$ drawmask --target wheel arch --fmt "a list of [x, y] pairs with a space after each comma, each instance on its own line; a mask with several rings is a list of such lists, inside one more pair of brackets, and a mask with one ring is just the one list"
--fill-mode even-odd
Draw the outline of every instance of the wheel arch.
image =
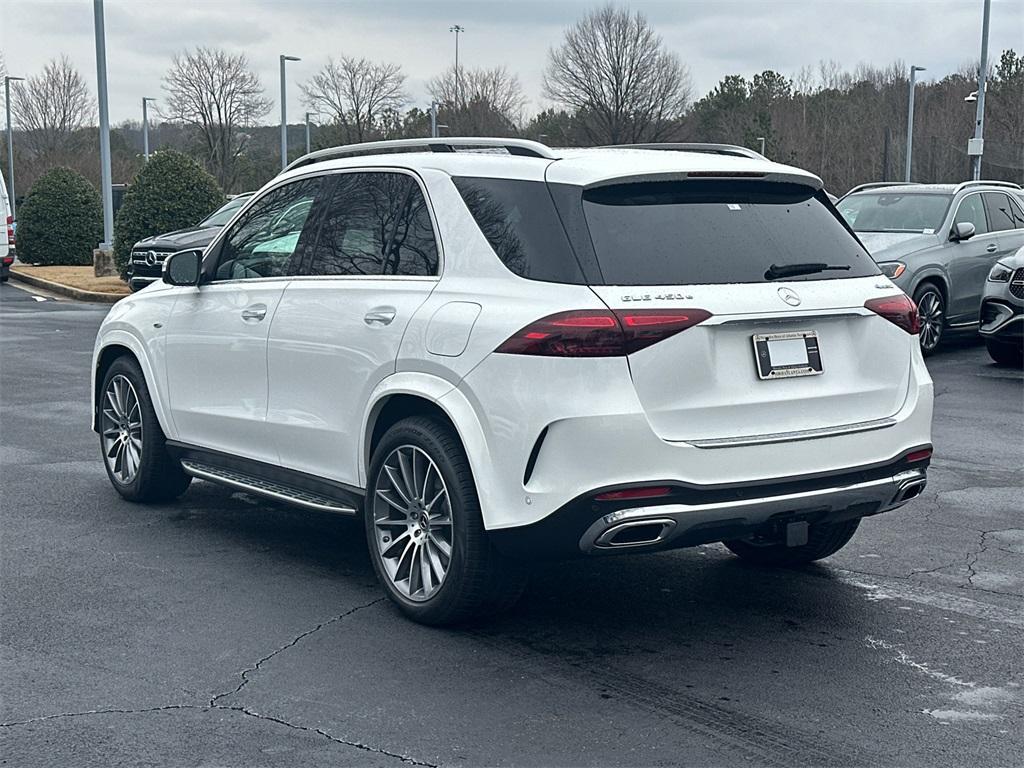
[[942, 296], [944, 304], [948, 309], [949, 303], [949, 286], [948, 281], [945, 275], [937, 270], [927, 272], [920, 276], [917, 280], [911, 292], [912, 298], [925, 284], [931, 284], [935, 286]]
[[121, 357], [127, 356], [136, 362], [142, 370], [149, 396], [159, 423], [166, 436], [172, 438], [174, 434], [170, 428], [170, 423], [160, 388], [156, 384], [156, 377], [149, 359], [145, 354], [141, 343], [131, 334], [124, 331], [112, 331], [95, 351], [91, 386], [92, 390], [91, 407], [91, 425], [94, 432], [98, 430], [98, 411], [101, 394], [102, 381], [107, 371], [114, 361]]

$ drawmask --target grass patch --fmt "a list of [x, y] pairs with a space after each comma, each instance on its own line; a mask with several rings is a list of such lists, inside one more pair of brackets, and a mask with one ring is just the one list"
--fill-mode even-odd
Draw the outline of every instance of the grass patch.
[[56, 283], [86, 291], [126, 295], [130, 292], [126, 283], [117, 277], [95, 277], [93, 266], [32, 266], [21, 264], [14, 264], [12, 268], [12, 275], [23, 274], [36, 277]]

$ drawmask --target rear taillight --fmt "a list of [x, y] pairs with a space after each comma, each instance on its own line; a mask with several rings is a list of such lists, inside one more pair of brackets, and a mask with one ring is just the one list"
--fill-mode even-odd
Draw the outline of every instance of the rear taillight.
[[711, 317], [711, 313], [701, 309], [639, 309], [635, 310], [578, 310], [554, 314], [533, 322], [516, 333], [495, 350], [500, 353], [564, 357], [604, 357], [628, 355], [676, 334]]
[[864, 306], [910, 334], [918, 334], [920, 330], [920, 320], [917, 308], [913, 301], [903, 293], [898, 295], [868, 300]]
[[662, 497], [670, 494], [672, 489], [666, 486], [660, 486], [656, 487], [638, 487], [606, 492], [596, 495], [594, 499], [600, 501], [628, 500], [633, 499]]
[[913, 463], [923, 461], [930, 458], [932, 454], [932, 448], [925, 448], [913, 451], [906, 455], [906, 461], [909, 463]]
[[15, 244], [15, 237], [13, 223], [13, 217], [9, 215], [6, 220], [8, 245], [13, 247]]

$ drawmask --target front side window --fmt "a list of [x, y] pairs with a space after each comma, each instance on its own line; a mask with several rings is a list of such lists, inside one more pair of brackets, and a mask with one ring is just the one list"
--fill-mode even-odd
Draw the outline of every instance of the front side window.
[[844, 198], [837, 204], [838, 210], [853, 230], [857, 232], [893, 232], [933, 234], [941, 228], [951, 199], [949, 195], [925, 193], [865, 193], [854, 194]]
[[996, 232], [1015, 229], [1016, 225], [1013, 212], [1010, 206], [1010, 199], [1005, 193], [985, 192], [983, 197], [988, 214], [988, 218], [991, 223], [991, 231]]
[[324, 276], [383, 275], [430, 276], [438, 274], [438, 251], [427, 204], [419, 185], [409, 175], [393, 172], [357, 172], [337, 175], [333, 194], [325, 212], [319, 236], [304, 273]]
[[244, 206], [252, 194], [236, 196], [211, 214], [198, 225], [200, 227], [217, 227], [226, 225], [240, 208]]
[[953, 222], [954, 226], [960, 223], [970, 223], [974, 224], [976, 234], [981, 234], [989, 231], [981, 195], [977, 194], [973, 194], [963, 199], [958, 209]]
[[323, 183], [322, 177], [314, 177], [283, 185], [272, 190], [255, 202], [232, 228], [224, 240], [219, 255], [214, 279], [221, 280], [287, 276], [297, 273], [300, 240], [313, 234], [306, 225], [312, 206]]

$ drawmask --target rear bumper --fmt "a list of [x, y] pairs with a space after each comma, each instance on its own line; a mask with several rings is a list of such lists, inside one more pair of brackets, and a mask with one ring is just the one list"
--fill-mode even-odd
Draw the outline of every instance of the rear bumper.
[[877, 466], [856, 468], [829, 475], [793, 478], [767, 483], [717, 487], [674, 486], [671, 495], [639, 507], [623, 502], [598, 502], [592, 498], [602, 488], [574, 500], [544, 520], [528, 526], [491, 532], [496, 545], [506, 553], [517, 557], [552, 558], [662, 550], [778, 532], [791, 522], [832, 523], [874, 515], [898, 508], [925, 490], [928, 460], [909, 461], [906, 455]]

